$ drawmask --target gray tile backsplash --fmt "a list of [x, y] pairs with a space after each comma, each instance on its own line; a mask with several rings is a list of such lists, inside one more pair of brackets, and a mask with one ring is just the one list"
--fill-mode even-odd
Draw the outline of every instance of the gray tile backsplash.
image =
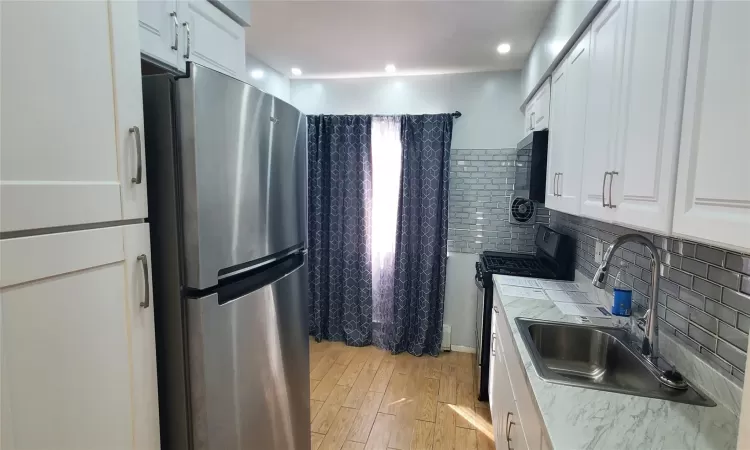
[[[750, 261], [749, 255], [674, 238], [639, 232], [631, 229], [562, 213], [550, 211], [550, 227], [576, 238], [577, 244], [575, 264], [577, 269], [592, 277], [598, 265], [594, 261], [594, 239], [605, 240], [605, 247], [616, 236], [627, 233], [639, 233], [652, 240], [661, 251], [662, 265], [660, 269], [660, 332], [674, 335], [695, 354], [699, 354], [715, 368], [737, 382], [742, 383], [747, 356], [748, 334], [750, 327]], [[621, 259], [630, 262], [629, 272], [633, 277], [633, 298], [643, 312], [650, 294], [652, 266], [645, 246], [627, 243], [613, 258], [616, 268]], [[608, 280], [607, 290], [611, 290], [617, 272], [615, 269]]]
[[[478, 253], [485, 250], [490, 250], [521, 253], [531, 253], [535, 251], [534, 240], [536, 228], [531, 225], [512, 225], [509, 220], [509, 205], [515, 182], [519, 164], [528, 156], [519, 157], [515, 148], [507, 149], [452, 149], [450, 159], [448, 238], [448, 250], [452, 252]], [[535, 223], [549, 223], [549, 211], [539, 206]]]

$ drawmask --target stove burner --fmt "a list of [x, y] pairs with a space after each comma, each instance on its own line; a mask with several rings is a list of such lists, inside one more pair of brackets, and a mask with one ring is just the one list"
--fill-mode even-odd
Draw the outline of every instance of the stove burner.
[[499, 271], [520, 272], [524, 271], [531, 272], [545, 271], [546, 269], [535, 259], [509, 258], [485, 255], [484, 258], [487, 269], [492, 272]]

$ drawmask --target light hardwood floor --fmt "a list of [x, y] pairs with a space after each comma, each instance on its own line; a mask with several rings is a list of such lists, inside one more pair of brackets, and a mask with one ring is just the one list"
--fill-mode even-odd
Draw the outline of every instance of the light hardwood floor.
[[474, 374], [474, 354], [452, 352], [442, 354], [437, 358], [428, 356], [416, 357], [406, 353], [394, 355], [374, 347], [348, 347], [341, 343], [325, 341], [318, 343], [310, 339], [311, 425], [312, 450], [373, 450], [377, 449], [410, 450], [489, 450], [495, 448], [488, 403], [477, 401], [473, 386]]

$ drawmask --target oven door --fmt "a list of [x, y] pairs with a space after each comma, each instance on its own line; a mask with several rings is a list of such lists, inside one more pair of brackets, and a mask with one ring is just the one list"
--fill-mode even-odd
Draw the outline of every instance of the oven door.
[[475, 392], [480, 393], [481, 367], [483, 349], [484, 307], [484, 286], [480, 263], [477, 261], [476, 266], [475, 282], [476, 288], [476, 330], [475, 334], [476, 344], [476, 361]]

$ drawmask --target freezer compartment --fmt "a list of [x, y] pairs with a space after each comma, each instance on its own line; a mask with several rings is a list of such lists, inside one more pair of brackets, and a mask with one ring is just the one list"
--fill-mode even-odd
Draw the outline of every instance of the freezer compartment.
[[214, 293], [198, 298], [187, 298], [187, 331], [193, 449], [243, 450], [253, 448], [273, 450], [308, 449], [310, 437], [307, 299], [307, 274], [303, 253], [296, 253], [235, 279], [223, 282]]
[[292, 106], [243, 82], [198, 65], [190, 63], [189, 77], [177, 79], [177, 113], [179, 125], [183, 240], [185, 256], [185, 285], [191, 288], [204, 289], [217, 285], [219, 271], [276, 254], [285, 249], [306, 241], [307, 162], [306, 147], [307, 140], [305, 116]]

